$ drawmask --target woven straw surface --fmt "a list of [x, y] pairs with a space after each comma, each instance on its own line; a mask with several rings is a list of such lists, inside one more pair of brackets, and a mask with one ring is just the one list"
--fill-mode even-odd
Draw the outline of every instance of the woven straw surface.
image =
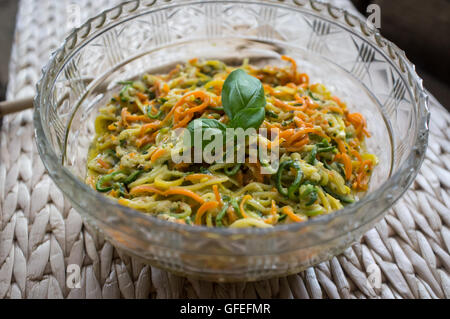
[[[251, 283], [219, 284], [178, 277], [130, 258], [114, 248], [100, 236], [87, 228], [80, 217], [47, 175], [37, 153], [34, 141], [31, 109], [5, 117], [0, 133], [0, 298], [252, 298], [450, 298], [450, 193], [450, 115], [432, 98], [429, 147], [423, 167], [411, 188], [379, 224], [366, 233], [360, 242], [347, 249], [345, 253], [296, 275]], [[34, 94], [34, 85], [40, 75], [40, 69], [49, 57], [49, 53], [58, 46], [68, 31], [70, 19], [82, 21], [117, 1], [86, 1], [21, 0], [10, 69], [10, 81], [7, 95], [8, 99], [24, 97]], [[73, 270], [66, 267], [71, 264], [79, 265], [81, 272], [80, 288], [69, 289], [65, 282]], [[350, 6], [348, 0], [338, 0], [334, 3]]]

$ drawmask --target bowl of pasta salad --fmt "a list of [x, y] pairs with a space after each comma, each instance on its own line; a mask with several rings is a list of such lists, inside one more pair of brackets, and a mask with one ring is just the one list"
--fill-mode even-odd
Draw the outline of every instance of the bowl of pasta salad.
[[422, 162], [427, 143], [429, 114], [426, 94], [413, 66], [402, 51], [380, 35], [377, 29], [349, 13], [322, 2], [308, 1], [142, 1], [134, 0], [105, 11], [76, 29], [52, 56], [38, 85], [34, 117], [39, 153], [50, 175], [83, 218], [116, 246], [152, 265], [183, 275], [218, 281], [254, 280], [295, 273], [340, 253], [377, 222], [412, 183]]

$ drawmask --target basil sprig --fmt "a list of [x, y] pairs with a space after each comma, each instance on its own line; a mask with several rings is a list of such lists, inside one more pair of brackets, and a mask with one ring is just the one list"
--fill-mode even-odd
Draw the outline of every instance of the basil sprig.
[[[224, 111], [230, 119], [228, 126], [214, 119], [199, 118], [189, 123], [187, 128], [191, 135], [191, 145], [194, 145], [194, 133], [195, 129], [202, 129], [202, 137], [207, 130], [213, 130], [212, 135], [220, 134], [224, 137], [223, 141], [226, 142], [226, 127], [235, 128], [242, 128], [245, 130], [249, 128], [259, 128], [265, 117], [265, 109], [266, 103], [263, 86], [257, 78], [251, 76], [241, 69], [236, 69], [229, 74], [223, 85], [222, 92], [222, 103]], [[211, 142], [203, 139], [202, 144], [203, 148]]]
[[251, 127], [256, 129], [261, 125], [265, 117], [265, 108], [266, 102], [263, 87], [260, 80], [252, 76], [251, 76], [241, 69], [237, 69], [230, 73], [223, 85], [222, 92], [222, 102], [225, 113], [227, 114], [230, 120], [229, 127], [235, 128], [242, 127], [244, 130]]

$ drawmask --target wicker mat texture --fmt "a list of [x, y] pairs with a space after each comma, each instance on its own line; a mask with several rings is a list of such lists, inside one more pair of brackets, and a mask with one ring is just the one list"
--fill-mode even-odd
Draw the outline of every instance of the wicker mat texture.
[[[426, 159], [418, 176], [411, 188], [377, 226], [366, 233], [360, 242], [347, 249], [343, 254], [296, 275], [250, 283], [219, 284], [179, 277], [137, 261], [125, 255], [83, 224], [81, 217], [71, 206], [46, 173], [35, 147], [31, 110], [4, 117], [0, 135], [0, 298], [258, 298], [450, 298], [450, 292], [450, 171], [450, 114], [431, 97], [431, 131]], [[118, 1], [60, 0], [21, 0], [19, 9], [14, 45], [11, 58], [8, 99], [25, 97], [33, 94], [43, 64], [48, 60], [50, 52], [58, 46], [69, 30], [71, 21], [79, 23]], [[66, 283], [68, 275], [66, 266], [71, 264], [79, 265], [81, 269], [80, 288], [68, 289]], [[381, 285], [372, 284], [377, 275], [381, 273]], [[337, 4], [350, 5], [346, 0], [336, 0]]]

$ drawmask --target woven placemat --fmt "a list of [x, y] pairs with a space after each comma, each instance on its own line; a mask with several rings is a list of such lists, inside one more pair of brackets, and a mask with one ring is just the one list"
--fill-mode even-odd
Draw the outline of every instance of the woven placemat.
[[[99, 235], [89, 229], [47, 175], [35, 147], [32, 120], [32, 109], [4, 117], [0, 135], [0, 298], [242, 298], [450, 298], [450, 193], [450, 114], [432, 97], [429, 146], [424, 164], [414, 184], [382, 221], [364, 235], [361, 241], [349, 248], [343, 254], [296, 275], [249, 283], [222, 284], [206, 282], [180, 277], [139, 262], [115, 249]], [[69, 30], [71, 23], [78, 23], [118, 1], [79, 1], [21, 0], [10, 67], [10, 81], [7, 95], [8, 99], [24, 97], [34, 94], [34, 85], [40, 75], [41, 66], [48, 60], [50, 52], [57, 47]], [[78, 265], [81, 271], [80, 288], [68, 289], [66, 282], [74, 271], [67, 265]], [[351, 6], [348, 0], [336, 0], [335, 3]]]

